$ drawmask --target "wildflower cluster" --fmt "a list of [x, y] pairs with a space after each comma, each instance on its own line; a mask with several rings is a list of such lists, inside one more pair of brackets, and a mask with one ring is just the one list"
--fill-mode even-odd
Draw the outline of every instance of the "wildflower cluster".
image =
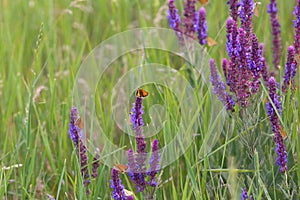
[[284, 140], [283, 136], [285, 136], [283, 132], [282, 131], [282, 125], [281, 127], [279, 116], [281, 115], [282, 109], [280, 101], [278, 96], [276, 92], [276, 81], [274, 77], [270, 77], [268, 84], [269, 91], [270, 101], [267, 102], [266, 106], [268, 114], [272, 127], [272, 129], [274, 133], [274, 139], [276, 146], [275, 150], [277, 154], [277, 165], [281, 166], [280, 167], [280, 172], [285, 172], [287, 169], [287, 157], [286, 150], [284, 144]]
[[206, 11], [204, 7], [201, 7], [197, 13], [196, 8], [196, 0], [186, 0], [184, 7], [184, 19], [182, 23], [178, 10], [175, 5], [175, 0], [169, 0], [169, 2], [168, 7], [169, 5], [168, 15], [170, 27], [175, 31], [181, 43], [183, 39], [182, 35], [188, 36], [189, 38], [194, 39], [196, 38], [195, 33], [197, 33], [198, 37], [197, 35], [198, 40], [201, 45], [205, 45], [207, 42], [207, 32], [208, 30], [206, 18]]
[[[226, 25], [227, 36], [227, 51], [229, 60], [223, 59], [222, 65], [223, 73], [230, 91], [233, 95], [233, 99], [227, 91], [225, 84], [221, 81], [220, 77], [217, 73], [217, 68], [214, 60], [210, 60], [211, 76], [211, 82], [214, 89], [214, 92], [225, 106], [227, 110], [234, 111], [235, 100], [241, 108], [249, 106], [249, 98], [258, 92], [261, 84], [260, 79], [261, 76], [267, 86], [268, 86], [270, 99], [266, 106], [274, 135], [274, 139], [276, 146], [275, 150], [277, 154], [277, 163], [280, 167], [281, 172], [287, 171], [287, 156], [284, 144], [285, 133], [279, 119], [282, 110], [279, 98], [276, 92], [276, 79], [269, 73], [267, 64], [263, 54], [263, 44], [258, 44], [258, 39], [253, 31], [252, 24], [252, 19], [254, 7], [254, 0], [230, 0], [228, 2], [231, 13]], [[296, 73], [297, 65], [296, 57], [300, 50], [300, 0], [298, 0], [294, 13], [297, 19], [293, 22], [296, 29], [294, 46], [289, 46], [284, 79], [282, 89], [285, 93], [290, 85], [295, 89], [294, 77]], [[268, 9], [271, 19], [273, 42], [273, 66], [279, 69], [282, 48], [281, 44], [280, 25], [278, 19], [276, 0], [271, 0]], [[240, 19], [241, 28], [238, 27], [238, 19]]]
[[[136, 95], [136, 100], [131, 111], [131, 118], [132, 128], [135, 132], [136, 136], [137, 152], [135, 155], [132, 149], [129, 149], [128, 154], [128, 174], [135, 185], [138, 191], [143, 193], [146, 196], [152, 195], [157, 185], [156, 176], [159, 170], [159, 165], [160, 159], [158, 151], [158, 140], [154, 140], [152, 144], [152, 155], [149, 163], [150, 167], [147, 171], [146, 165], [147, 155], [146, 146], [146, 142], [143, 133], [143, 127], [144, 125], [142, 117], [143, 113], [144, 113], [142, 103], [143, 97]], [[150, 190], [145, 190], [148, 185], [153, 189], [150, 193], [145, 193]], [[149, 177], [149, 181], [146, 181], [147, 176]]]
[[[250, 96], [255, 94], [259, 91], [260, 85], [260, 76], [262, 72], [263, 62], [263, 57], [262, 52], [263, 45], [259, 44], [256, 36], [252, 29], [252, 24], [253, 8], [254, 4], [252, 0], [242, 0], [240, 3], [236, 0], [231, 0], [228, 2], [231, 12], [231, 17], [227, 20], [226, 27], [227, 35], [226, 33], [227, 41], [226, 43], [229, 60], [224, 59], [222, 65], [223, 73], [226, 79], [226, 83], [234, 97], [232, 97], [227, 93], [220, 93], [215, 92], [219, 98], [225, 105], [227, 110], [235, 111], [232, 107], [228, 107], [228, 103], [224, 102], [224, 99], [231, 99], [232, 102], [236, 101], [242, 108], [249, 106], [249, 100]], [[211, 81], [214, 87], [214, 91], [218, 91], [214, 83], [218, 81], [214, 79], [213, 73], [214, 74], [216, 70], [211, 72]], [[241, 21], [241, 28], [238, 27], [238, 21], [239, 17]], [[240, 7], [240, 12], [238, 16], [238, 10]], [[210, 62], [211, 66], [212, 62]]]
[[[128, 168], [126, 171], [128, 175], [135, 185], [137, 191], [142, 193], [146, 199], [155, 199], [155, 189], [158, 184], [156, 178], [159, 171], [160, 156], [158, 146], [158, 140], [154, 140], [152, 144], [152, 153], [151, 157], [149, 161], [149, 167], [148, 171], [146, 162], [148, 158], [147, 156], [146, 143], [145, 138], [143, 134], [143, 128], [144, 124], [142, 116], [144, 113], [142, 104], [143, 96], [140, 96], [137, 91], [136, 100], [130, 113], [130, 117], [132, 128], [135, 132], [136, 137], [137, 153], [136, 153], [131, 149], [128, 150]], [[121, 183], [119, 171], [115, 169], [112, 169], [112, 175], [111, 188], [113, 188], [112, 198], [119, 200], [126, 200], [133, 199], [133, 195], [126, 194], [124, 187]], [[148, 185], [151, 188], [147, 188]]]

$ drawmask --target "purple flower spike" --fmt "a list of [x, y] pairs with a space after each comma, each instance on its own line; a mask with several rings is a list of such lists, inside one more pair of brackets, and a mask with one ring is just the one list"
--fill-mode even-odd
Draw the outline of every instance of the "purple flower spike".
[[145, 189], [146, 165], [147, 155], [146, 146], [146, 142], [144, 138], [143, 132], [143, 128], [144, 124], [143, 121], [142, 116], [144, 113], [142, 103], [143, 97], [139, 97], [137, 94], [136, 98], [136, 102], [133, 105], [130, 116], [131, 116], [132, 129], [135, 131], [136, 136], [137, 152], [137, 153], [134, 157], [132, 150], [128, 151], [129, 170], [131, 174], [132, 180], [134, 181], [137, 188], [139, 192], [143, 191]]
[[87, 158], [87, 153], [86, 155], [87, 149], [82, 140], [82, 130], [76, 125], [75, 124], [76, 120], [79, 118], [78, 111], [76, 107], [74, 107], [71, 109], [70, 116], [69, 135], [73, 142], [76, 148], [77, 154], [79, 155], [79, 159], [81, 168], [81, 174], [83, 178], [83, 183], [86, 187], [86, 193], [89, 194], [88, 184], [89, 185], [90, 184], [88, 168], [87, 163], [88, 165]]
[[[136, 101], [133, 105], [133, 109], [132, 107], [130, 116], [131, 118], [132, 128], [133, 130], [137, 130], [139, 126], [140, 127], [145, 125], [144, 124], [143, 121], [142, 116], [144, 113], [142, 103], [142, 97], [140, 97], [136, 96]], [[139, 133], [141, 132], [137, 132]]]
[[241, 24], [241, 28], [242, 28], [246, 31], [247, 35], [251, 33], [252, 31], [252, 24], [253, 12], [254, 4], [253, 0], [241, 0], [240, 4], [241, 8], [240, 13]]
[[296, 70], [297, 64], [295, 60], [295, 48], [292, 46], [291, 45], [288, 49], [288, 52], [286, 66], [285, 71], [284, 82], [282, 88], [283, 91], [286, 92], [287, 92], [287, 88], [291, 85], [292, 85], [292, 88], [295, 89], [294, 77], [296, 73]]
[[88, 168], [87, 163], [88, 165], [87, 158], [87, 153], [86, 155], [87, 150], [85, 145], [84, 145], [82, 141], [80, 141], [79, 144], [79, 150], [78, 148], [79, 153], [81, 169], [81, 173], [83, 177], [84, 181], [85, 182], [83, 182], [86, 187], [90, 184]]
[[69, 135], [75, 145], [75, 147], [78, 143], [78, 142], [82, 137], [82, 131], [79, 127], [75, 125], [75, 123], [78, 118], [79, 117], [77, 108], [75, 107], [74, 106], [71, 110], [70, 115], [69, 133]]
[[264, 50], [264, 45], [265, 44], [261, 43], [259, 45], [259, 54], [261, 57], [265, 57]]
[[254, 94], [258, 92], [260, 85], [260, 76], [262, 69], [262, 64], [260, 59], [262, 56], [262, 48], [261, 50], [258, 44], [258, 40], [255, 34], [253, 33], [251, 34], [252, 46], [252, 57], [250, 60], [250, 70], [252, 71], [253, 79], [251, 89], [252, 94]]
[[248, 198], [248, 193], [246, 189], [244, 189], [246, 188], [242, 189], [241, 198], [241, 200], [247, 200]]
[[245, 188], [243, 189], [242, 187], [241, 200], [252, 200], [252, 196], [251, 194], [249, 198], [248, 193], [248, 192]]
[[125, 194], [124, 187], [121, 182], [120, 178], [120, 174], [119, 171], [113, 168], [112, 171], [112, 177], [111, 184], [111, 188], [113, 188], [112, 198], [116, 200], [126, 200], [127, 198]]
[[270, 4], [268, 6], [268, 12], [270, 15], [271, 24], [272, 28], [272, 32], [273, 54], [273, 64], [276, 69], [279, 69], [281, 53], [282, 49], [281, 35], [280, 26], [278, 18], [278, 13], [276, 0], [270, 0]]
[[144, 191], [143, 190], [145, 186], [146, 168], [147, 153], [146, 148], [146, 143], [143, 136], [136, 138], [137, 148], [138, 148], [137, 153], [135, 157], [136, 164], [138, 168], [137, 169], [138, 174], [139, 178], [139, 182], [137, 185], [138, 189], [140, 188], [139, 192], [140, 191]]
[[277, 161], [276, 163], [279, 167], [280, 165], [280, 172], [283, 173], [287, 171], [287, 156], [286, 149], [284, 144], [284, 140], [280, 132], [278, 131], [277, 131], [274, 136], [274, 140], [276, 145], [275, 150], [277, 154]]
[[[246, 107], [250, 104], [248, 100], [250, 96], [250, 88], [251, 84], [250, 80], [252, 76], [251, 72], [249, 69], [249, 61], [251, 57], [251, 55], [247, 48], [248, 38], [246, 37], [246, 33], [244, 29], [240, 28], [238, 37], [239, 43], [238, 50], [239, 48], [239, 61], [238, 65], [237, 74], [232, 74], [231, 77], [235, 77], [234, 79], [237, 81], [236, 84], [234, 92], [235, 92], [238, 104], [242, 107]], [[233, 84], [230, 85], [234, 85], [234, 82]]]
[[225, 57], [222, 62], [222, 66], [223, 74], [225, 78], [227, 81], [228, 84], [228, 64], [229, 66], [228, 61]]
[[266, 107], [270, 121], [272, 126], [272, 130], [274, 133], [274, 139], [276, 146], [275, 150], [277, 154], [277, 160], [276, 164], [280, 166], [280, 172], [284, 173], [287, 169], [287, 156], [286, 149], [284, 145], [284, 139], [281, 133], [281, 129], [282, 129], [279, 118], [277, 114], [277, 112], [280, 116], [282, 109], [281, 104], [279, 100], [279, 98], [276, 92], [276, 81], [274, 77], [271, 77], [268, 82], [269, 91], [269, 95], [271, 100], [275, 106], [274, 108], [271, 102], [267, 102]]
[[185, 26], [184, 34], [189, 37], [193, 39], [195, 39], [195, 31], [197, 30], [196, 26], [197, 22], [196, 11], [196, 0], [186, 0], [184, 8], [184, 14], [185, 18], [184, 19], [184, 28]]
[[239, 13], [239, 8], [240, 4], [239, 4], [238, 0], [230, 0], [226, 3], [229, 4], [230, 8], [230, 16], [231, 16], [233, 20], [237, 22]]
[[149, 164], [150, 164], [150, 168], [147, 173], [147, 174], [150, 178], [149, 186], [153, 187], [157, 186], [156, 177], [156, 176], [159, 171], [159, 166], [160, 158], [158, 150], [158, 140], [154, 140], [152, 144], [152, 155]]
[[130, 114], [132, 126], [132, 129], [135, 130], [136, 134], [136, 141], [138, 149], [138, 153], [146, 153], [146, 143], [144, 139], [142, 126], [144, 126], [144, 122], [143, 121], [142, 116], [144, 113], [142, 104], [143, 98], [138, 96], [136, 96], [136, 101], [133, 105], [133, 107], [131, 110], [131, 114]]
[[92, 176], [93, 178], [97, 178], [98, 176], [98, 169], [100, 165], [99, 159], [100, 157], [99, 153], [98, 155], [97, 153], [93, 159], [92, 168]]
[[136, 101], [131, 111], [132, 112], [131, 117], [132, 127], [134, 131], [135, 129], [136, 134], [137, 154], [135, 160], [136, 158], [136, 163], [138, 166], [141, 173], [143, 177], [140, 178], [144, 179], [146, 169], [145, 168], [145, 162], [147, 158], [146, 155], [146, 142], [144, 138], [142, 125], [143, 127], [144, 125], [142, 117], [142, 116], [144, 113], [142, 103], [143, 98], [138, 96], [136, 96]]
[[226, 92], [226, 88], [224, 83], [222, 82], [218, 73], [216, 65], [214, 60], [212, 58], [210, 61], [210, 69], [211, 73], [210, 80], [213, 86], [214, 95], [215, 94], [216, 94], [221, 102], [225, 105], [226, 109], [231, 111], [234, 112], [234, 109], [235, 103], [231, 96]]
[[[270, 77], [268, 83], [269, 94], [270, 98], [273, 102], [275, 106], [275, 109], [274, 109], [270, 101], [267, 107], [268, 113], [269, 116], [274, 117], [274, 119], [278, 120], [277, 122], [272, 124], [276, 125], [276, 127], [275, 126], [273, 130], [275, 133], [275, 127], [276, 129], [278, 127], [279, 123], [279, 119], [275, 111], [275, 110], [276, 109], [279, 114], [281, 114], [282, 109], [281, 104], [279, 100], [279, 98], [276, 92], [277, 88], [276, 87], [277, 84], [275, 79], [274, 77]], [[272, 119], [271, 121], [273, 121]]]
[[226, 41], [228, 55], [230, 59], [227, 71], [227, 84], [230, 88], [231, 92], [235, 93], [237, 89], [238, 79], [238, 74], [239, 60], [240, 60], [239, 56], [239, 52], [240, 48], [239, 49], [238, 30], [238, 26], [236, 22], [230, 17], [227, 21], [226, 27], [227, 33], [226, 38], [227, 36], [227, 43]]
[[134, 154], [131, 148], [130, 150], [129, 148], [128, 153], [128, 174], [138, 190], [139, 193], [145, 189], [145, 185], [144, 174], [140, 172], [140, 170], [138, 164], [136, 163]]
[[207, 32], [208, 30], [206, 18], [206, 11], [204, 7], [201, 7], [199, 11], [198, 24], [197, 29], [198, 35], [198, 39], [200, 44], [203, 45], [207, 43]]
[[293, 13], [296, 17], [296, 20], [294, 20], [295, 35], [294, 36], [294, 45], [296, 54], [300, 55], [300, 0], [298, 0], [297, 3], [297, 4]]
[[264, 81], [267, 86], [268, 84], [268, 83], [270, 76], [268, 68], [266, 61], [264, 57], [260, 58], [262, 65], [262, 76]]
[[226, 27], [227, 33], [226, 38], [227, 36], [227, 43], [226, 41], [228, 55], [231, 60], [233, 60], [237, 59], [237, 46], [238, 40], [237, 42], [238, 32], [238, 27], [236, 22], [230, 17], [227, 21]]
[[170, 0], [168, 5], [169, 7], [168, 13], [167, 13], [169, 21], [170, 27], [177, 33], [175, 33], [177, 36], [180, 42], [183, 43], [183, 40], [182, 35], [183, 31], [181, 25], [182, 24], [178, 10], [175, 5], [175, 0]]

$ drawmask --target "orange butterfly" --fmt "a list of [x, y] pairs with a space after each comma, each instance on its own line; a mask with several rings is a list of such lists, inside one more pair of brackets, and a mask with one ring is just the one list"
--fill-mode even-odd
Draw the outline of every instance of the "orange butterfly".
[[205, 5], [208, 3], [208, 0], [199, 0], [200, 4], [204, 6]]
[[138, 88], [137, 93], [136, 91], [136, 96], [139, 97], [147, 97], [149, 93], [145, 90], [141, 88]]
[[253, 10], [253, 14], [257, 17], [261, 16], [260, 15], [259, 9], [258, 5], [261, 5], [261, 2], [255, 2]]
[[81, 129], [83, 129], [84, 125], [83, 126], [83, 121], [81, 117], [79, 117], [76, 119], [74, 124]]
[[284, 140], [287, 136], [287, 135], [282, 126], [279, 126], [279, 130], [281, 134], [281, 135], [283, 138]]
[[115, 164], [114, 167], [115, 165], [115, 169], [119, 170], [118, 171], [123, 173], [127, 171], [128, 167], [128, 166], [121, 164]]
[[213, 39], [210, 37], [205, 38], [207, 39], [207, 42], [208, 46], [213, 46], [217, 45], [217, 42]]

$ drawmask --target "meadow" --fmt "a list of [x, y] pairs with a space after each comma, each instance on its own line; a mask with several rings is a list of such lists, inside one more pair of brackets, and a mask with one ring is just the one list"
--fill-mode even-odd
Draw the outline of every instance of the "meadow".
[[[88, 196], [84, 186], [77, 151], [69, 135], [70, 111], [73, 106], [78, 106], [79, 116], [85, 116], [86, 110], [74, 103], [73, 91], [81, 65], [92, 50], [102, 42], [119, 33], [137, 28], [170, 28], [167, 14], [169, 1], [161, 0], [148, 1], [144, 0], [79, 0], [41, 1], [1, 0], [0, 29], [0, 180], [0, 199], [111, 199], [112, 192], [111, 183], [111, 166], [104, 162], [110, 155], [114, 159], [114, 152], [106, 153], [105, 157], [100, 153], [100, 164], [97, 177], [90, 179]], [[239, 108], [233, 113], [222, 109], [215, 121], [212, 130], [210, 122], [215, 102], [216, 109], [223, 106], [212, 92], [211, 84], [198, 84], [201, 77], [193, 77], [189, 72], [190, 65], [176, 55], [162, 50], [148, 49], [139, 49], [119, 57], [112, 62], [97, 86], [94, 98], [97, 119], [101, 124], [101, 130], [92, 130], [90, 123], [83, 124], [88, 133], [100, 132], [120, 149], [137, 148], [133, 143], [134, 137], [123, 133], [115, 121], [113, 102], [116, 95], [112, 92], [121, 77], [138, 63], [158, 63], [170, 66], [181, 73], [193, 87], [199, 108], [196, 121], [197, 131], [191, 135], [193, 141], [179, 158], [160, 158], [168, 160], [167, 165], [160, 169], [156, 191], [156, 199], [240, 199], [243, 188], [256, 199], [300, 199], [300, 148], [299, 69], [295, 77], [296, 90], [289, 89], [286, 93], [278, 90], [278, 95], [282, 104], [282, 113], [280, 119], [287, 136], [284, 142], [287, 154], [287, 172], [281, 173], [276, 161], [277, 157], [272, 129], [265, 103], [270, 98], [267, 85], [263, 82], [257, 95], [252, 99], [248, 108]], [[144, 123], [150, 126], [152, 121], [158, 122], [162, 120], [160, 130], [147, 141], [147, 148], [150, 152], [151, 142], [156, 138], [160, 148], [168, 144], [182, 127], [178, 126], [181, 117], [188, 115], [183, 108], [179, 108], [180, 98], [184, 98], [184, 92], [177, 99], [171, 90], [154, 83], [139, 86], [150, 92], [144, 100]], [[214, 59], [220, 72], [222, 59], [227, 58], [226, 39], [226, 22], [229, 16], [229, 7], [225, 0], [210, 0], [205, 7], [207, 16], [208, 35], [218, 43], [213, 46], [203, 46], [209, 57]], [[275, 78], [282, 85], [288, 48], [294, 42], [293, 13], [297, 0], [277, 1], [279, 22], [281, 26], [282, 46], [280, 66]], [[274, 70], [272, 63], [272, 36], [270, 18], [267, 12], [268, 0], [261, 0], [259, 7], [260, 16], [253, 16], [253, 29], [260, 43], [264, 43], [264, 55], [270, 71]], [[89, 134], [89, 140], [94, 140], [98, 146], [88, 147], [88, 170], [92, 170], [93, 157], [95, 150], [103, 148], [102, 138], [96, 134]], [[144, 199], [125, 172], [119, 175], [126, 189], [133, 192], [135, 199]], [[127, 100], [124, 104], [128, 113], [122, 111], [120, 116], [127, 121], [130, 110], [135, 100], [135, 90], [130, 90]], [[176, 0], [176, 7], [183, 16], [184, 0]], [[154, 104], [162, 106], [153, 110], [149, 108]], [[197, 0], [197, 11], [202, 6]], [[128, 86], [128, 90], [134, 88], [135, 84]], [[125, 128], [130, 131], [130, 121]], [[217, 133], [215, 138], [207, 134]], [[163, 113], [165, 120], [160, 118]], [[205, 66], [209, 69], [208, 61]], [[132, 83], [136, 79], [129, 79]], [[219, 120], [220, 114], [223, 118]]]

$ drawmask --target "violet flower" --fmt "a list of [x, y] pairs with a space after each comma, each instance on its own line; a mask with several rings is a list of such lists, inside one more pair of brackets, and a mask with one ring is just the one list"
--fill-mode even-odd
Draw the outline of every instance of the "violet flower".
[[139, 192], [143, 191], [146, 185], [145, 179], [146, 175], [146, 163], [147, 157], [146, 146], [146, 142], [144, 138], [142, 125], [143, 127], [144, 125], [142, 117], [144, 113], [142, 103], [143, 98], [138, 96], [136, 96], [136, 101], [133, 105], [130, 116], [131, 117], [132, 129], [135, 130], [136, 138], [137, 149], [137, 153], [134, 157], [132, 150], [128, 152], [129, 171], [131, 171], [130, 175], [132, 180], [134, 181], [137, 188]]
[[197, 23], [196, 10], [196, 0], [186, 0], [184, 8], [184, 17], [185, 15], [184, 22], [184, 34], [189, 37], [195, 39], [195, 33], [197, 28], [196, 27]]
[[226, 27], [227, 33], [226, 38], [227, 36], [227, 41], [226, 43], [228, 55], [230, 59], [228, 64], [226, 82], [229, 87], [231, 92], [235, 93], [236, 89], [236, 86], [238, 82], [237, 77], [238, 71], [237, 73], [239, 62], [238, 43], [238, 27], [236, 21], [235, 21], [230, 17], [227, 21]]
[[230, 8], [230, 16], [231, 16], [233, 20], [237, 22], [239, 13], [239, 10], [240, 4], [238, 0], [230, 0], [226, 3], [229, 4]]
[[295, 9], [293, 13], [296, 17], [296, 20], [294, 20], [295, 35], [294, 36], [294, 45], [296, 54], [300, 55], [300, 0], [297, 1], [297, 6], [296, 4]]
[[242, 187], [241, 200], [252, 200], [253, 199], [251, 194], [249, 198], [248, 193], [248, 192], [245, 188], [243, 189]]
[[226, 109], [231, 111], [234, 112], [234, 109], [235, 103], [231, 96], [226, 92], [226, 88], [224, 83], [222, 82], [220, 77], [214, 60], [212, 59], [210, 59], [210, 72], [211, 70], [210, 80], [213, 86], [213, 90], [214, 94], [216, 94], [221, 102], [225, 105]]
[[139, 172], [139, 167], [136, 163], [134, 154], [132, 150], [133, 149], [129, 149], [128, 152], [128, 168], [127, 172], [131, 179], [134, 183], [139, 193], [145, 189], [145, 182], [143, 174]]
[[226, 27], [227, 35], [226, 33], [227, 41], [226, 43], [228, 55], [230, 59], [234, 61], [238, 55], [237, 51], [237, 47], [238, 39], [237, 41], [238, 33], [238, 27], [236, 22], [230, 17], [227, 21]]
[[208, 37], [207, 32], [208, 30], [206, 18], [206, 11], [204, 7], [201, 7], [199, 11], [197, 27], [198, 39], [200, 44], [203, 45], [207, 43], [207, 35]]
[[262, 64], [260, 59], [262, 56], [262, 50], [260, 46], [258, 44], [258, 40], [255, 34], [253, 33], [251, 34], [252, 46], [252, 57], [251, 57], [249, 65], [250, 65], [250, 69], [252, 72], [253, 77], [251, 89], [252, 94], [254, 94], [258, 92], [260, 85], [260, 76], [262, 69]]
[[90, 184], [88, 168], [87, 163], [88, 165], [87, 158], [87, 153], [86, 155], [87, 149], [82, 140], [82, 131], [79, 127], [75, 125], [76, 120], [79, 118], [78, 111], [76, 107], [74, 107], [71, 109], [70, 116], [69, 135], [73, 142], [76, 148], [77, 154], [79, 155], [79, 159], [81, 168], [81, 172], [83, 179], [83, 183], [86, 187], [86, 191], [88, 195], [89, 193], [88, 185]]
[[149, 163], [150, 165], [150, 167], [147, 173], [147, 174], [150, 178], [150, 180], [148, 184], [153, 187], [156, 187], [157, 185], [156, 176], [159, 171], [159, 166], [160, 158], [158, 150], [158, 140], [154, 140], [152, 144], [152, 155]]
[[183, 44], [183, 39], [182, 35], [183, 31], [181, 25], [182, 24], [180, 16], [178, 12], [178, 10], [175, 5], [175, 0], [169, 0], [168, 6], [169, 8], [168, 13], [167, 13], [169, 21], [170, 27], [174, 30], [177, 37], [181, 44], [182, 42]]
[[70, 115], [69, 134], [69, 135], [71, 139], [76, 147], [78, 146], [78, 141], [81, 140], [82, 136], [82, 131], [79, 127], [75, 125], [75, 123], [78, 118], [79, 117], [77, 108], [75, 107], [74, 106], [71, 110]]
[[92, 176], [93, 178], [97, 178], [98, 176], [98, 169], [100, 165], [99, 161], [100, 155], [98, 154], [96, 154], [93, 159], [92, 168]]
[[84, 181], [83, 183], [86, 187], [90, 184], [88, 168], [87, 155], [87, 151], [86, 147], [83, 143], [81, 140], [79, 143], [79, 150], [78, 148], [80, 161], [81, 169], [81, 173], [83, 177]]
[[289, 46], [288, 49], [287, 61], [285, 67], [285, 71], [284, 80], [283, 84], [282, 89], [284, 92], [287, 92], [287, 88], [291, 85], [292, 85], [292, 88], [295, 89], [295, 86], [294, 77], [296, 73], [296, 69], [297, 65], [295, 58], [295, 48], [293, 46]]
[[242, 28], [246, 31], [247, 35], [251, 33], [252, 31], [252, 24], [253, 12], [254, 4], [253, 0], [241, 0], [240, 3], [241, 10], [240, 10], [241, 28]]
[[274, 139], [276, 146], [275, 150], [277, 154], [277, 160], [276, 164], [280, 166], [280, 172], [284, 173], [287, 169], [287, 156], [286, 149], [284, 145], [284, 139], [282, 135], [280, 130], [282, 129], [279, 118], [277, 114], [281, 115], [282, 108], [280, 103], [279, 98], [276, 92], [276, 81], [274, 77], [271, 77], [268, 82], [269, 93], [270, 99], [273, 103], [275, 107], [274, 108], [271, 102], [267, 102], [266, 107], [268, 114], [272, 126], [272, 130], [274, 133]]
[[111, 184], [111, 188], [113, 188], [112, 197], [113, 198], [116, 200], [126, 200], [127, 198], [125, 194], [124, 187], [121, 182], [120, 178], [120, 174], [119, 171], [113, 168], [112, 171], [112, 177]]
[[[252, 31], [248, 21], [244, 21], [242, 26], [247, 26], [246, 30], [243, 28], [239, 28], [237, 23], [231, 16], [227, 21], [226, 27], [227, 35], [226, 33], [227, 41], [227, 50], [229, 58], [229, 61], [224, 60], [224, 62], [222, 65], [224, 75], [226, 79], [226, 82], [229, 87], [231, 92], [235, 95], [237, 104], [242, 107], [247, 107], [249, 104], [249, 99], [251, 95], [257, 93], [260, 87], [260, 75], [262, 71], [263, 64], [261, 60], [262, 54], [262, 46], [258, 44], [258, 40], [256, 36]], [[248, 16], [252, 14], [253, 11], [248, 9], [254, 5], [252, 1], [245, 0], [240, 3], [242, 9], [240, 15], [242, 20], [249, 19], [251, 24], [252, 17]]]
[[136, 101], [137, 102], [133, 103], [133, 108], [131, 110], [130, 118], [133, 130], [137, 130], [138, 132], [138, 134], [142, 134], [141, 133], [139, 129], [138, 131], [139, 127], [145, 126], [144, 125], [143, 121], [142, 116], [144, 113], [142, 103], [142, 97], [136, 96]]
[[276, 145], [275, 150], [277, 154], [277, 159], [276, 163], [279, 167], [280, 165], [280, 172], [283, 173], [287, 171], [287, 155], [286, 148], [284, 144], [284, 140], [280, 132], [278, 131], [277, 131], [274, 136], [274, 140]]
[[[147, 171], [146, 167], [147, 153], [146, 146], [146, 142], [144, 138], [142, 126], [144, 125], [142, 118], [142, 114], [144, 113], [142, 103], [143, 98], [136, 95], [136, 101], [133, 105], [131, 112], [131, 117], [132, 127], [134, 131], [135, 129], [136, 135], [137, 152], [135, 155], [132, 149], [128, 149], [128, 169], [127, 171], [130, 178], [134, 183], [138, 191], [138, 192], [142, 192], [145, 196], [153, 195], [155, 193], [149, 193], [150, 190], [146, 190], [146, 186], [157, 187], [156, 176], [158, 172], [160, 159], [158, 151], [158, 140], [154, 140], [152, 146], [152, 156], [149, 162], [150, 167]], [[146, 181], [146, 180], [148, 174], [149, 180], [150, 181]], [[154, 192], [155, 190], [151, 191]]]
[[239, 30], [238, 41], [240, 42], [238, 43], [239, 55], [239, 62], [237, 72], [237, 74], [232, 74], [231, 77], [235, 77], [236, 76], [235, 80], [237, 81], [236, 83], [235, 94], [237, 99], [237, 103], [242, 107], [246, 107], [250, 104], [248, 100], [250, 96], [251, 92], [250, 91], [250, 87], [251, 83], [250, 80], [252, 77], [251, 71], [249, 69], [249, 58], [250, 56], [247, 47], [248, 38], [246, 36], [246, 32], [241, 27]]
[[223, 58], [222, 62], [222, 66], [223, 74], [226, 80], [228, 80], [228, 64], [229, 66], [228, 61], [226, 58]]
[[273, 55], [273, 64], [276, 69], [279, 69], [280, 63], [281, 54], [282, 48], [281, 35], [280, 26], [278, 18], [278, 12], [276, 0], [270, 0], [270, 4], [268, 6], [268, 12], [270, 15], [271, 24], [272, 28], [272, 39], [273, 47], [272, 51]]
[[268, 68], [268, 66], [264, 57], [261, 57], [260, 59], [262, 66], [262, 71], [261, 71], [263, 79], [266, 85], [268, 85], [268, 83], [270, 76]]

